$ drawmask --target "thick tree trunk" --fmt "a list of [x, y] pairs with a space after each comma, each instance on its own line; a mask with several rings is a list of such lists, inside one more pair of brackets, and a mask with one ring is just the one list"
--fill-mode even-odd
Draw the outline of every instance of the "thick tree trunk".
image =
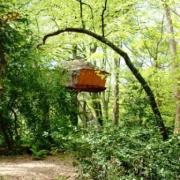
[[171, 36], [169, 41], [169, 45], [172, 55], [172, 61], [173, 59], [172, 65], [173, 63], [172, 69], [174, 77], [174, 90], [176, 107], [175, 118], [174, 129], [174, 133], [175, 135], [180, 134], [180, 78], [179, 63], [177, 57], [177, 44], [174, 36], [174, 32], [173, 23], [172, 21], [170, 9], [168, 5], [166, 4], [163, 6], [165, 7], [165, 11], [166, 15], [168, 28], [170, 35]]
[[[67, 32], [72, 32], [86, 34], [94, 38], [103, 43], [111, 48], [121, 56], [124, 60], [126, 64], [131, 71], [135, 77], [139, 82], [148, 96], [151, 108], [155, 116], [156, 124], [159, 127], [161, 135], [162, 135], [164, 140], [166, 140], [168, 137], [167, 131], [164, 124], [162, 117], [156, 102], [154, 94], [151, 89], [150, 87], [138, 70], [133, 64], [127, 53], [125, 52], [117, 46], [110, 41], [104, 37], [86, 29], [80, 28], [73, 28], [69, 27], [71, 28], [67, 28], [60, 30], [58, 30], [52, 33], [50, 33], [44, 36], [43, 41], [43, 43], [44, 45], [48, 37], [54, 36]], [[43, 44], [39, 44], [38, 47], [42, 45]]]

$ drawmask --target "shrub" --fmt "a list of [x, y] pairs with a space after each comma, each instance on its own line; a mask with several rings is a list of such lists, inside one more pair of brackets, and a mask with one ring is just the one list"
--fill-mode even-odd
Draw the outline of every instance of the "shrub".
[[81, 140], [81, 144], [79, 146], [79, 157], [80, 165], [82, 169], [82, 179], [109, 180], [130, 179], [173, 179], [180, 179], [180, 150], [180, 137], [172, 137], [167, 141], [163, 142], [160, 137], [156, 134], [154, 130], [149, 130], [140, 128], [130, 127], [116, 128], [112, 128], [107, 127], [100, 132], [95, 131], [85, 135], [80, 136]]

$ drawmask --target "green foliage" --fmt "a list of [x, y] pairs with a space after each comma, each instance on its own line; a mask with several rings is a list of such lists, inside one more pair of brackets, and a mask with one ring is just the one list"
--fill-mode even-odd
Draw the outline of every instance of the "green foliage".
[[179, 151], [180, 145], [179, 137], [176, 138], [174, 137], [165, 142], [162, 141], [159, 136], [155, 135], [154, 130], [149, 130], [137, 127], [124, 127], [118, 128], [106, 127], [100, 132], [96, 131], [88, 134], [82, 135], [81, 137], [83, 144], [80, 145], [80, 150], [78, 149], [82, 171], [82, 177], [86, 179], [90, 178], [99, 180], [102, 179], [152, 179], [180, 179], [179, 167], [180, 155]]
[[[5, 75], [2, 80], [3, 84], [5, 90], [0, 100], [0, 113], [1, 117], [0, 121], [3, 125], [3, 130], [0, 134], [2, 133], [3, 139], [8, 146], [15, 149], [22, 144], [28, 144], [31, 146], [33, 143], [39, 149], [50, 149], [50, 145], [54, 143], [52, 132], [58, 132], [59, 127], [67, 127], [70, 124], [69, 117], [73, 110], [71, 106], [69, 106], [71, 99], [70, 93], [62, 86], [65, 75], [62, 76], [62, 69], [53, 64], [55, 60], [45, 54], [38, 51], [36, 47], [38, 43], [36, 38], [29, 26], [30, 20], [25, 21], [11, 21], [3, 24], [3, 26], [0, 25], [0, 38], [7, 63], [5, 71]], [[4, 9], [2, 11], [2, 16], [12, 11], [16, 11], [15, 5], [4, 2], [2, 5]], [[18, 11], [21, 14], [21, 18], [27, 18], [27, 16], [23, 16], [23, 12]], [[64, 133], [67, 133], [66, 128], [64, 128]]]
[[32, 146], [30, 150], [32, 151], [32, 158], [36, 160], [40, 160], [46, 158], [49, 153], [47, 150], [38, 150], [36, 146]]
[[[25, 151], [30, 149], [34, 159], [43, 159], [49, 154], [55, 154], [61, 151], [77, 151], [82, 173], [82, 179], [108, 180], [131, 179], [180, 179], [179, 167], [180, 161], [180, 137], [172, 137], [164, 143], [156, 132], [153, 122], [153, 116], [147, 97], [142, 88], [135, 80], [121, 61], [119, 67], [112, 67], [114, 59], [118, 56], [103, 45], [94, 41], [90, 38], [74, 34], [49, 39], [50, 44], [37, 49], [37, 45], [40, 41], [39, 37], [51, 31], [69, 26], [76, 27], [82, 27], [82, 21], [84, 21], [86, 29], [102, 34], [102, 11], [104, 7], [104, 1], [83, 1], [83, 20], [80, 14], [79, 1], [71, 0], [67, 1], [49, 0], [25, 1], [0, 0], [0, 41], [7, 63], [4, 76], [0, 78], [0, 87], [2, 84], [4, 89], [0, 101], [0, 146], [8, 146], [9, 150], [18, 151]], [[117, 45], [125, 49], [135, 65], [147, 80], [154, 92], [159, 108], [168, 127], [172, 130], [175, 105], [172, 96], [172, 77], [170, 72], [171, 66], [168, 44], [169, 36], [166, 32], [164, 17], [160, 18], [154, 15], [162, 14], [163, 8], [162, 4], [155, 1], [120, 0], [110, 0], [107, 5], [105, 13], [105, 35]], [[102, 124], [111, 124], [101, 129], [96, 126], [94, 109], [88, 102], [91, 96], [82, 96], [82, 100], [88, 107], [82, 110], [87, 116], [85, 122], [86, 129], [79, 129], [76, 125], [76, 116], [77, 104], [73, 104], [72, 100], [76, 94], [68, 91], [62, 86], [65, 78], [58, 61], [72, 58], [74, 46], [78, 46], [76, 54], [86, 58], [110, 72], [107, 91], [99, 97], [100, 105], [104, 108], [102, 112], [107, 121], [111, 119], [115, 97], [111, 96], [115, 79], [115, 72], [120, 69], [119, 77], [120, 97], [120, 107], [121, 127], [112, 127], [112, 123], [106, 122]], [[18, 12], [21, 17], [13, 21], [2, 21], [11, 12]], [[178, 28], [177, 17], [172, 17], [175, 22], [175, 37], [178, 37]], [[98, 129], [89, 129], [88, 124], [93, 124]], [[169, 2], [173, 9], [176, 1]]]
[[[5, 90], [0, 97], [0, 113], [1, 117], [0, 119], [2, 127], [2, 133], [4, 137], [5, 141], [8, 145], [9, 149], [17, 145], [18, 147], [20, 140], [17, 128], [19, 127], [18, 122], [16, 107], [16, 100], [18, 88], [17, 87], [18, 82], [16, 79], [12, 84], [12, 78], [16, 77], [21, 69], [25, 63], [20, 64], [25, 61], [25, 56], [27, 61], [29, 56], [32, 52], [33, 43], [32, 38], [30, 35], [30, 30], [26, 27], [24, 22], [16, 20], [12, 21], [3, 22], [3, 16], [13, 11], [13, 5], [7, 1], [1, 4], [2, 8], [0, 14], [0, 21], [2, 21], [2, 25], [0, 22], [0, 36], [1, 48], [5, 58], [4, 69], [4, 76], [1, 76], [0, 82], [3, 84]], [[17, 59], [19, 61], [19, 65], [18, 63]]]

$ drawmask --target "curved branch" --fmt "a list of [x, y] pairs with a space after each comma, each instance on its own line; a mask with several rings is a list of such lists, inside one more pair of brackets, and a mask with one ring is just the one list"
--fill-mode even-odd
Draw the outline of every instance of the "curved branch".
[[106, 38], [93, 32], [86, 29], [80, 28], [73, 28], [69, 27], [71, 28], [67, 28], [55, 31], [55, 32], [45, 35], [43, 39], [43, 43], [38, 45], [39, 46], [46, 43], [46, 40], [50, 37], [54, 36], [67, 32], [73, 32], [77, 33], [86, 34], [94, 38], [103, 43], [111, 48], [121, 56], [124, 60], [126, 64], [131, 71], [135, 77], [139, 82], [141, 84], [149, 99], [150, 105], [155, 116], [156, 121], [156, 125], [159, 127], [161, 135], [162, 135], [164, 140], [168, 138], [168, 135], [160, 112], [156, 102], [155, 97], [150, 87], [146, 81], [143, 77], [139, 72], [138, 70], [133, 64], [127, 53], [125, 52], [121, 49]]

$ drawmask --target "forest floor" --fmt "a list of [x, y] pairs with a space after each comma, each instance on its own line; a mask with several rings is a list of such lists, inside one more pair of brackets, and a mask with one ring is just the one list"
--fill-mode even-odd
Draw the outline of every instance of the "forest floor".
[[13, 156], [6, 157], [8, 156], [1, 156], [0, 159], [0, 180], [75, 180], [77, 176], [77, 170], [73, 165], [73, 157], [72, 155], [64, 154], [58, 154], [60, 155], [52, 156], [48, 156], [46, 159], [42, 160], [33, 160], [31, 156], [27, 155], [19, 156], [11, 157]]

